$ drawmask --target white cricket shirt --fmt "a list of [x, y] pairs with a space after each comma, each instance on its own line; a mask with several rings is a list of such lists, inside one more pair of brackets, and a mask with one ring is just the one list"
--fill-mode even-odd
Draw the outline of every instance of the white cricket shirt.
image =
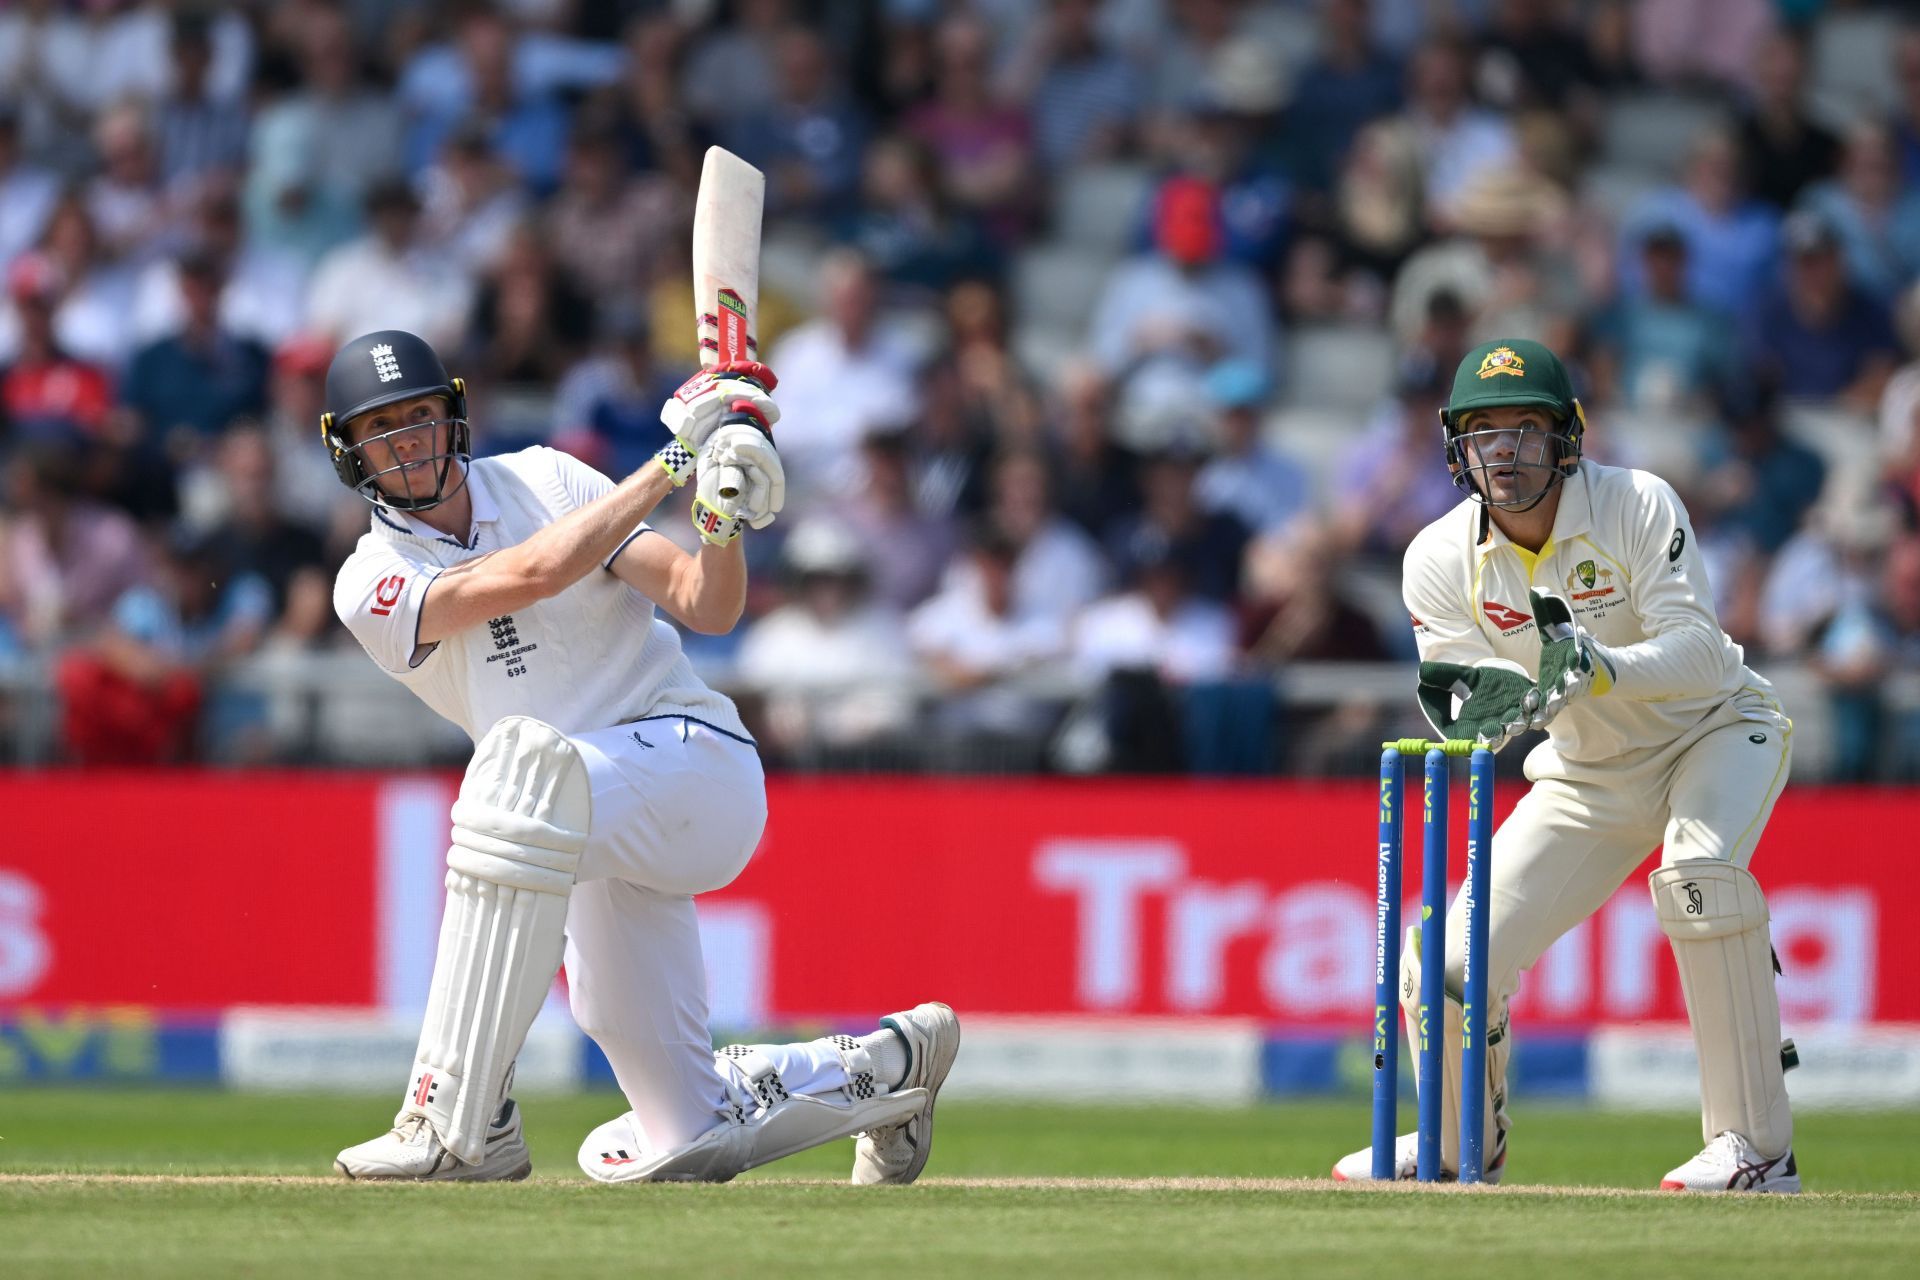
[[1582, 461], [1564, 485], [1551, 536], [1536, 555], [1510, 541], [1489, 520], [1487, 538], [1479, 540], [1483, 508], [1467, 499], [1417, 534], [1404, 557], [1403, 592], [1422, 659], [1470, 665], [1495, 657], [1512, 661], [1537, 678], [1541, 644], [1530, 610], [1529, 590], [1549, 590], [1568, 600], [1580, 625], [1606, 648], [1618, 667], [1614, 687], [1603, 696], [1579, 698], [1554, 720], [1529, 774], [1555, 758], [1584, 764], [1667, 746], [1743, 687], [1770, 692], [1771, 686], [1744, 665], [1742, 649], [1722, 631], [1689, 519], [1672, 486], [1650, 473]]
[[[444, 569], [518, 543], [563, 515], [612, 491], [612, 481], [566, 454], [539, 445], [510, 455], [474, 460], [468, 470], [474, 526], [466, 544], [397, 511], [375, 507], [370, 527], [340, 571], [334, 589], [334, 610], [378, 665], [477, 741], [498, 719], [516, 714], [534, 717], [573, 735], [649, 716], [683, 714], [744, 738], [748, 735], [731, 700], [709, 688], [694, 672], [671, 625], [656, 617], [653, 603], [602, 566], [554, 596], [446, 638], [413, 664], [421, 605], [435, 576]], [[633, 536], [659, 536], [643, 523]]]

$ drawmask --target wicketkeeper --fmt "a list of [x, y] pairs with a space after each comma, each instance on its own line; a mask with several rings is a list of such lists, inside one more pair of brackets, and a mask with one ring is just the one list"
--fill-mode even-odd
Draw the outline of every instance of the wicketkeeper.
[[[327, 372], [322, 435], [340, 479], [372, 505], [371, 525], [336, 580], [334, 608], [377, 664], [477, 743], [455, 803], [438, 952], [417, 1057], [392, 1131], [340, 1152], [335, 1166], [350, 1179], [520, 1179], [531, 1167], [510, 1085], [514, 1060], [565, 956], [573, 1015], [606, 1054], [631, 1109], [587, 1135], [578, 1163], [599, 1181], [726, 1180], [741, 1171], [827, 1141], [857, 1135], [853, 1182], [912, 1182], [926, 1165], [935, 1098], [958, 1051], [959, 1025], [947, 1005], [931, 1003], [888, 1017], [872, 1035], [713, 1050], [694, 897], [732, 881], [756, 848], [767, 814], [762, 765], [732, 703], [698, 679], [656, 607], [699, 632], [727, 632], [741, 615], [747, 582], [740, 532], [767, 526], [782, 508], [784, 478], [772, 433], [774, 375], [761, 364], [726, 365], [688, 380], [661, 413], [675, 441], [618, 485], [567, 455], [541, 446], [478, 461], [471, 456], [465, 387], [418, 336], [383, 330], [345, 344]], [[658, 502], [698, 473], [699, 554], [684, 552], [644, 522]], [[730, 467], [746, 481], [737, 498], [721, 498], [715, 479]]]
[[[1477, 738], [1497, 750], [1522, 731], [1546, 727], [1549, 737], [1525, 761], [1532, 786], [1494, 837], [1491, 853], [1488, 1068], [1486, 1117], [1487, 1181], [1499, 1181], [1507, 1157], [1507, 1067], [1513, 1045], [1505, 1010], [1520, 977], [1556, 939], [1595, 913], [1653, 848], [1662, 848], [1661, 865], [1648, 877], [1655, 913], [1672, 945], [1698, 1050], [1705, 1149], [1664, 1176], [1664, 1189], [1798, 1192], [1766, 900], [1748, 865], [1789, 772], [1791, 724], [1767, 682], [1743, 664], [1742, 650], [1722, 632], [1688, 515], [1671, 487], [1653, 474], [1583, 461], [1584, 416], [1560, 360], [1538, 342], [1505, 339], [1478, 347], [1460, 364], [1442, 419], [1446, 465], [1469, 498], [1416, 536], [1404, 559], [1404, 595], [1420, 651], [1419, 698], [1440, 736]], [[1449, 914], [1444, 1044], [1460, 1044], [1464, 912]], [[1460, 1060], [1456, 1049], [1443, 1075], [1442, 1167], [1458, 1171]], [[1418, 946], [1403, 948], [1402, 1001], [1411, 1026], [1420, 991]], [[1362, 1149], [1335, 1165], [1336, 1179], [1369, 1177], [1371, 1152]], [[1416, 1136], [1402, 1135], [1396, 1150], [1397, 1177], [1415, 1176]]]

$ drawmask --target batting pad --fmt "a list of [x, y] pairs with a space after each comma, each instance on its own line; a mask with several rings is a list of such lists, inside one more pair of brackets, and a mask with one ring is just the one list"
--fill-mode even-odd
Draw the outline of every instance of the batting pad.
[[470, 1164], [482, 1160], [489, 1118], [501, 1101], [510, 1068], [562, 962], [567, 905], [590, 827], [591, 796], [587, 771], [574, 745], [561, 732], [533, 718], [509, 717], [498, 722], [478, 743], [452, 810], [453, 840], [448, 854], [447, 895], [432, 982], [413, 1078], [401, 1113], [426, 1115], [448, 1150]]
[[[1457, 1176], [1460, 1162], [1461, 1112], [1461, 1066], [1464, 1014], [1461, 994], [1449, 988], [1444, 993], [1440, 1026], [1433, 1031], [1443, 1037], [1440, 1167], [1449, 1175]], [[1492, 1164], [1499, 1149], [1498, 1134], [1510, 1126], [1505, 1109], [1506, 1075], [1512, 1047], [1505, 1017], [1488, 1032], [1485, 1124], [1482, 1151], [1484, 1164]], [[1417, 1089], [1425, 1090], [1429, 1083], [1418, 1078], [1419, 1058], [1421, 967], [1420, 950], [1421, 926], [1414, 925], [1407, 930], [1401, 953], [1400, 989], [1402, 1009], [1413, 1054]]]
[[1648, 878], [1658, 918], [1672, 945], [1699, 1057], [1704, 1139], [1707, 1143], [1728, 1130], [1744, 1135], [1763, 1157], [1778, 1157], [1791, 1144], [1792, 1124], [1780, 1053], [1781, 1029], [1766, 905], [1758, 882], [1746, 869], [1720, 859], [1686, 859], [1654, 870]]

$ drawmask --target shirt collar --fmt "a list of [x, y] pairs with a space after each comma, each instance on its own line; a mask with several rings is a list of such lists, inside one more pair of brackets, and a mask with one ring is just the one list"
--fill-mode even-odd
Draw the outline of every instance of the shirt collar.
[[404, 510], [375, 506], [374, 518], [398, 531], [407, 533], [424, 542], [440, 542], [469, 549], [477, 543], [478, 525], [499, 519], [498, 505], [482, 477], [481, 471], [471, 460], [465, 464], [466, 484], [471, 496], [473, 528], [465, 542], [441, 532]]
[[[1548, 543], [1542, 549], [1540, 555], [1544, 555], [1552, 546], [1563, 545], [1576, 536], [1590, 532], [1592, 527], [1592, 511], [1589, 476], [1586, 465], [1583, 461], [1562, 484], [1562, 491]], [[1475, 542], [1476, 555], [1483, 558], [1497, 547], [1507, 546], [1523, 551], [1510, 541], [1490, 519], [1487, 523], [1487, 536]], [[1483, 514], [1476, 509], [1472, 514], [1476, 529]]]

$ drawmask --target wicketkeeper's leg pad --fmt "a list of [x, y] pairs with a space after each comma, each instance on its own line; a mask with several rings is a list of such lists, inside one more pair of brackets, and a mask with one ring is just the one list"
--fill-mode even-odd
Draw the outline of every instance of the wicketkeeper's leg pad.
[[1743, 1135], [1764, 1157], [1778, 1157], [1791, 1146], [1792, 1122], [1781, 1057], [1781, 1028], [1766, 904], [1759, 883], [1747, 869], [1721, 859], [1686, 859], [1658, 868], [1648, 876], [1655, 908], [1676, 960], [1699, 1059], [1704, 1141], [1730, 1130]]
[[[1442, 1037], [1441, 1168], [1455, 1177], [1459, 1168], [1462, 1045], [1464, 1033], [1464, 1007], [1461, 993], [1449, 987], [1445, 988], [1439, 1033]], [[1511, 1125], [1506, 1109], [1507, 1073], [1512, 1049], [1509, 1022], [1503, 1010], [1500, 1021], [1488, 1030], [1487, 1074], [1483, 1158], [1490, 1166], [1500, 1149], [1500, 1137]], [[1403, 1014], [1411, 1043], [1418, 1047], [1421, 979], [1421, 925], [1408, 928], [1401, 955], [1400, 989]], [[1425, 1090], [1429, 1083], [1418, 1078], [1419, 1054], [1414, 1055], [1417, 1089]]]
[[426, 1115], [450, 1152], [471, 1164], [482, 1160], [489, 1118], [498, 1106], [512, 1066], [561, 962], [567, 906], [592, 820], [589, 776], [577, 748], [555, 728], [527, 717], [509, 717], [499, 722], [479, 741], [453, 808], [453, 841], [448, 853], [447, 896], [434, 972], [413, 1077], [401, 1113]]
[[722, 1055], [719, 1062], [727, 1082], [728, 1101], [717, 1126], [679, 1148], [653, 1152], [628, 1113], [598, 1127], [588, 1135], [578, 1154], [579, 1165], [590, 1177], [603, 1182], [656, 1181], [725, 1182], [744, 1171], [819, 1145], [904, 1121], [920, 1112], [930, 1096], [924, 1087], [860, 1098], [852, 1076], [848, 1088], [817, 1096], [793, 1094], [784, 1085], [772, 1060], [752, 1050]]

